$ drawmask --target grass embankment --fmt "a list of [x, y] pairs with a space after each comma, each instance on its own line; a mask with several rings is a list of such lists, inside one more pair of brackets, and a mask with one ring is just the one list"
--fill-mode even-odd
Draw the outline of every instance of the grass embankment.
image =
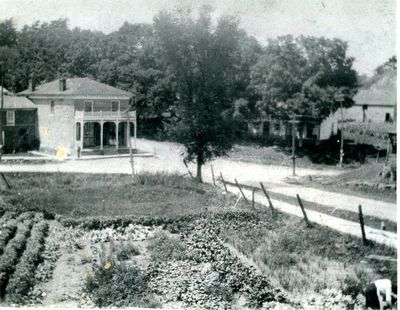
[[369, 282], [379, 278], [388, 277], [397, 282], [396, 262], [386, 262], [373, 260], [368, 258], [371, 254], [378, 253], [396, 258], [396, 250], [378, 245], [363, 246], [361, 241], [349, 235], [343, 235], [330, 229], [315, 225], [311, 228], [306, 228], [305, 223], [300, 223], [301, 219], [295, 219], [283, 214], [280, 220], [265, 222], [264, 225], [251, 223], [236, 223], [225, 226], [221, 233], [225, 241], [233, 245], [250, 259], [266, 274], [270, 275], [274, 284], [279, 285], [288, 291], [296, 295], [304, 295], [312, 293], [320, 293], [325, 289], [333, 289], [349, 294], [353, 297], [362, 292], [362, 288]]
[[[217, 191], [211, 185], [199, 184], [188, 178], [166, 175], [143, 175], [133, 178], [127, 175], [95, 175], [50, 173], [52, 174], [6, 174], [14, 189], [4, 192], [3, 198], [9, 209], [45, 211], [58, 215], [62, 218], [75, 218], [86, 222], [86, 217], [103, 216], [112, 219], [117, 216], [161, 216], [176, 219], [186, 215], [196, 214], [201, 215], [205, 233], [211, 227], [226, 243], [231, 244], [248, 258], [254, 261], [265, 275], [275, 284], [296, 295], [305, 295], [311, 292], [320, 293], [325, 289], [335, 289], [354, 298], [369, 281], [384, 277], [396, 279], [396, 263], [390, 261], [372, 260], [367, 257], [371, 254], [396, 258], [397, 250], [374, 244], [363, 246], [361, 240], [317, 225], [308, 230], [298, 218], [283, 214], [274, 219], [267, 208], [258, 206], [258, 210], [250, 210], [242, 201], [234, 208], [237, 197]], [[212, 243], [214, 239], [204, 240], [204, 245]], [[206, 238], [207, 234], [202, 232], [198, 237]], [[217, 213], [223, 215], [216, 218]]]

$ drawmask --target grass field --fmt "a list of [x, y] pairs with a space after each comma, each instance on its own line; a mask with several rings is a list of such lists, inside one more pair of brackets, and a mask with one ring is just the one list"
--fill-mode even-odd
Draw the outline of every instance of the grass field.
[[[0, 201], [4, 214], [18, 214], [25, 211], [43, 212], [45, 219], [55, 216], [56, 220], [46, 220], [50, 226], [49, 236], [44, 244], [44, 252], [54, 252], [52, 243], [71, 242], [53, 263], [53, 278], [46, 288], [65, 285], [63, 280], [67, 271], [76, 284], [69, 284], [70, 289], [78, 290], [80, 283], [86, 283], [75, 299], [90, 299], [97, 306], [117, 305], [124, 306], [132, 305], [161, 306], [166, 300], [183, 302], [187, 306], [196, 305], [202, 308], [214, 308], [219, 303], [224, 306], [244, 308], [237, 296], [245, 296], [253, 307], [260, 307], [264, 301], [288, 303], [285, 309], [290, 309], [289, 304], [308, 304], [311, 293], [321, 297], [321, 304], [330, 307], [355, 306], [361, 291], [368, 282], [385, 276], [397, 281], [396, 263], [391, 261], [371, 260], [369, 255], [381, 255], [396, 259], [397, 250], [374, 244], [363, 246], [361, 240], [317, 225], [309, 229], [297, 218], [282, 213], [275, 219], [268, 209], [259, 206], [255, 209], [251, 209], [231, 194], [224, 194], [210, 185], [197, 183], [193, 180], [175, 175], [141, 175], [134, 178], [128, 175], [97, 175], [52, 173], [46, 174], [16, 173], [6, 175], [14, 188], [3, 193]], [[90, 262], [95, 244], [99, 249], [101, 264], [92, 270]], [[161, 216], [170, 220], [158, 222], [137, 223], [141, 216], [153, 218]], [[107, 254], [114, 241], [118, 246], [114, 256]], [[53, 226], [66, 226], [58, 229], [58, 239], [54, 242]], [[257, 266], [261, 276], [247, 268], [248, 264]], [[52, 292], [52, 302], [65, 300], [65, 295], [56, 298]], [[129, 297], [129, 302], [123, 298], [127, 292], [138, 295]], [[84, 279], [80, 278], [88, 267], [91, 271]], [[147, 279], [145, 287], [137, 279]], [[132, 280], [135, 285], [131, 287], [124, 282]], [[9, 278], [14, 278], [11, 269]], [[283, 298], [280, 291], [288, 297]]]
[[7, 178], [12, 185], [12, 189], [4, 193], [4, 199], [19, 209], [45, 210], [55, 214], [74, 217], [97, 216], [123, 216], [127, 215], [144, 216], [168, 216], [189, 214], [203, 212], [207, 209], [212, 210], [223, 208], [231, 204], [234, 199], [224, 195], [217, 195], [213, 189], [204, 184], [198, 184], [187, 178], [183, 178], [177, 175], [158, 174], [154, 175], [147, 174], [138, 176], [133, 179], [128, 175], [65, 174], [53, 173], [7, 173]]

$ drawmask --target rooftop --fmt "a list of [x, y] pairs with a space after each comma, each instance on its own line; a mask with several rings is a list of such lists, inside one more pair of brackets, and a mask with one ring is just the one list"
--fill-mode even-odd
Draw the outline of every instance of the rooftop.
[[358, 92], [354, 98], [355, 103], [361, 105], [386, 105], [395, 106], [397, 102], [396, 98], [397, 94], [396, 76], [396, 72], [394, 70], [390, 72], [387, 72], [375, 82], [367, 88], [361, 88]]
[[12, 110], [19, 109], [36, 109], [36, 107], [32, 101], [25, 97], [20, 97], [14, 96], [4, 95], [3, 109], [8, 109]]
[[66, 78], [66, 88], [64, 91], [60, 90], [59, 81], [58, 79], [51, 82], [45, 83], [41, 85], [36, 86], [33, 92], [29, 89], [28, 89], [17, 94], [19, 95], [32, 96], [71, 96], [94, 97], [126, 97], [127, 99], [134, 96], [130, 93], [119, 89], [97, 81], [93, 80], [89, 78]]

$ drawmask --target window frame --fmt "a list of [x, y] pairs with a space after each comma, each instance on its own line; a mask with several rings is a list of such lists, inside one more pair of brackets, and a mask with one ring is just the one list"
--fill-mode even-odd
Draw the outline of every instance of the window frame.
[[[89, 112], [93, 113], [94, 109], [94, 107], [93, 100], [85, 100], [84, 103], [84, 112]], [[86, 104], [88, 103], [92, 104], [90, 105], [91, 109], [90, 111], [86, 111]]]
[[[6, 126], [15, 126], [15, 110], [7, 110], [6, 113]], [[12, 115], [12, 118], [9, 117], [9, 115]], [[9, 120], [12, 119], [12, 121]]]
[[[116, 112], [120, 112], [120, 101], [118, 100], [112, 100], [111, 103], [111, 112]], [[113, 104], [116, 103], [117, 103], [118, 107], [117, 105], [117, 110], [115, 111], [113, 109]]]
[[53, 116], [54, 116], [55, 109], [56, 103], [56, 101], [54, 100], [50, 100], [50, 115]]
[[80, 122], [76, 122], [75, 125], [75, 132], [76, 130], [75, 138], [77, 142], [80, 142], [82, 138], [81, 136], [82, 128], [81, 130], [82, 124]]

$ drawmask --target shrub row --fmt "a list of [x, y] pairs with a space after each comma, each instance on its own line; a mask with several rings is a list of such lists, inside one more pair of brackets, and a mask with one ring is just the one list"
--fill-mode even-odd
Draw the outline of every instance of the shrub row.
[[179, 217], [150, 217], [144, 216], [138, 217], [134, 216], [126, 217], [88, 217], [79, 219], [69, 218], [61, 218], [60, 221], [65, 227], [77, 227], [89, 230], [99, 229], [103, 229], [109, 227], [126, 227], [130, 224], [134, 225], [139, 224], [145, 226], [167, 226], [179, 222], [189, 222], [200, 217], [200, 214], [192, 214], [190, 215], [186, 215]]
[[135, 225], [139, 224], [145, 226], [163, 226], [174, 232], [178, 232], [189, 223], [202, 218], [206, 218], [226, 220], [241, 220], [239, 221], [257, 220], [263, 216], [264, 212], [246, 211], [223, 211], [220, 213], [208, 213], [187, 214], [180, 216], [167, 216], [163, 217], [157, 216], [152, 217], [148, 216], [139, 216], [99, 217], [89, 217], [74, 219], [76, 218], [65, 218], [63, 217], [59, 219], [63, 226], [68, 227], [79, 227], [87, 230], [102, 229], [109, 227], [125, 227], [131, 224]]
[[0, 255], [4, 253], [3, 252], [6, 246], [10, 239], [14, 236], [16, 231], [17, 231], [17, 220], [13, 219], [11, 219], [5, 224], [0, 227], [0, 233], [1, 231], [0, 238]]
[[8, 285], [6, 289], [7, 297], [13, 302], [21, 302], [26, 295], [28, 294], [29, 290], [33, 285], [36, 267], [43, 260], [41, 255], [43, 251], [45, 238], [48, 230], [48, 226], [47, 222], [43, 221], [41, 215], [34, 218], [36, 223], [35, 223], [32, 229], [30, 238], [28, 240], [26, 248], [19, 262], [16, 267], [14, 274], [10, 278]]
[[0, 230], [0, 256], [4, 251], [8, 242], [13, 238], [17, 230], [17, 227], [18, 223], [28, 220], [32, 219], [33, 217], [33, 213], [31, 212], [23, 213], [19, 215], [15, 220], [14, 216], [17, 215], [13, 212], [9, 212], [7, 210], [2, 219], [5, 217], [8, 219], [5, 223], [1, 225]]
[[16, 215], [16, 213], [12, 211], [3, 211], [2, 215], [0, 219], [0, 226], [2, 226], [8, 222], [9, 220], [14, 219], [15, 219]]
[[30, 233], [31, 228], [33, 224], [33, 220], [25, 220], [17, 224], [17, 232], [14, 238], [8, 242], [3, 254], [0, 258], [0, 296], [4, 296], [6, 286], [7, 286], [10, 275], [14, 272], [16, 263], [21, 255], [25, 248], [27, 239]]

